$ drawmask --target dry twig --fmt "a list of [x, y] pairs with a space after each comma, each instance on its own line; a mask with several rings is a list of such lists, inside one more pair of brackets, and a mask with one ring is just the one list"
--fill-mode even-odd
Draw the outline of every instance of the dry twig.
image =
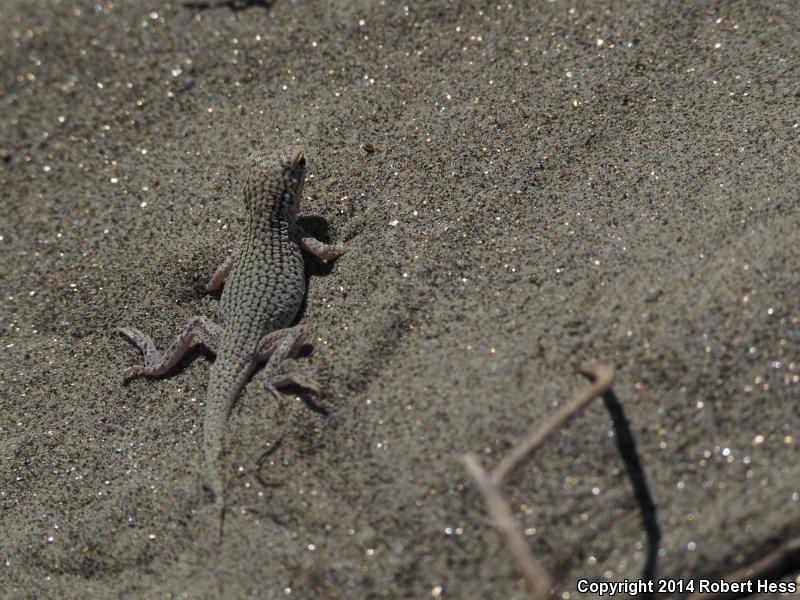
[[[728, 583], [761, 580], [775, 581], [796, 571], [800, 562], [800, 538], [795, 538], [783, 544], [749, 565], [728, 574], [720, 578]], [[687, 600], [729, 600], [749, 595], [748, 593], [743, 594], [726, 592], [708, 593], [695, 592], [689, 596]]]
[[477, 457], [473, 454], [468, 454], [463, 457], [463, 461], [469, 473], [476, 482], [483, 496], [490, 516], [494, 525], [504, 537], [512, 555], [525, 580], [532, 591], [534, 600], [543, 600], [549, 597], [552, 586], [552, 581], [546, 569], [535, 559], [517, 526], [508, 503], [503, 496], [499, 486], [495, 484], [493, 477], [486, 472], [479, 463]]
[[534, 600], [544, 600], [550, 596], [552, 581], [545, 568], [534, 558], [513, 517], [509, 504], [504, 497], [501, 490], [503, 480], [518, 464], [532, 453], [557, 431], [572, 417], [581, 411], [592, 399], [605, 393], [610, 388], [613, 378], [613, 367], [590, 361], [580, 366], [580, 372], [594, 379], [594, 383], [579, 394], [576, 398], [553, 413], [542, 426], [534, 430], [504, 458], [500, 462], [491, 473], [486, 473], [473, 453], [463, 456], [463, 461], [471, 477], [475, 480], [487, 506], [487, 510], [495, 526], [503, 536], [521, 573], [532, 591]]
[[508, 455], [502, 459], [492, 472], [493, 481], [498, 485], [507, 477], [517, 464], [534, 451], [565, 424], [569, 419], [578, 413], [594, 398], [601, 395], [611, 387], [614, 368], [591, 361], [581, 365], [580, 372], [594, 379], [594, 383], [579, 394], [574, 400], [555, 411], [543, 425], [528, 435], [526, 439], [514, 447]]

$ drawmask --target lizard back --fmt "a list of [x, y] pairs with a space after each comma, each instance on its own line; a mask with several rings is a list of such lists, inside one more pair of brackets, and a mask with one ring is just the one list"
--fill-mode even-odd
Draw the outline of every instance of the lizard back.
[[223, 291], [219, 309], [220, 319], [226, 329], [225, 342], [256, 343], [265, 333], [289, 326], [299, 311], [305, 292], [304, 261], [295, 239], [295, 223], [305, 172], [305, 159], [300, 156], [291, 161], [285, 158], [273, 164], [260, 156], [254, 160], [245, 184], [244, 199], [247, 212], [247, 221], [237, 260]]

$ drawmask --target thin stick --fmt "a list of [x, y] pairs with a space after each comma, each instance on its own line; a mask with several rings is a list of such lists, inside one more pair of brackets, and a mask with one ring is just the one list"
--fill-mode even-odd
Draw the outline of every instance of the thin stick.
[[545, 568], [535, 559], [519, 529], [509, 506], [502, 493], [501, 488], [504, 478], [521, 462], [557, 431], [573, 416], [579, 412], [594, 398], [604, 393], [610, 388], [613, 378], [613, 367], [590, 361], [580, 366], [580, 372], [595, 379], [594, 383], [578, 395], [574, 400], [555, 411], [545, 423], [530, 434], [504, 457], [491, 473], [487, 473], [480, 464], [476, 455], [470, 454], [463, 456], [463, 461], [468, 472], [475, 481], [484, 498], [487, 510], [495, 526], [504, 538], [517, 565], [532, 592], [533, 600], [545, 600], [551, 596], [552, 580]]
[[488, 512], [495, 526], [503, 536], [515, 562], [532, 592], [533, 600], [545, 600], [549, 597], [552, 586], [551, 578], [543, 566], [535, 559], [517, 526], [508, 504], [493, 479], [482, 467], [474, 454], [468, 454], [463, 457], [463, 461], [469, 473], [475, 481], [484, 498]]
[[566, 423], [569, 419], [581, 411], [591, 400], [607, 391], [610, 387], [613, 379], [614, 368], [592, 361], [581, 364], [579, 371], [583, 374], [595, 378], [594, 383], [579, 394], [574, 400], [555, 411], [542, 426], [530, 433], [527, 438], [515, 446], [500, 462], [493, 471], [491, 476], [496, 485], [500, 484], [516, 466], [520, 462], [535, 450]]
[[[749, 565], [723, 576], [721, 579], [728, 582], [744, 582], [758, 580], [766, 580], [773, 581], [795, 572], [800, 562], [800, 538], [795, 538], [783, 544]], [[695, 592], [689, 596], [689, 600], [713, 600], [730, 599], [750, 595], [749, 593], [740, 594], [727, 592], [705, 593]]]

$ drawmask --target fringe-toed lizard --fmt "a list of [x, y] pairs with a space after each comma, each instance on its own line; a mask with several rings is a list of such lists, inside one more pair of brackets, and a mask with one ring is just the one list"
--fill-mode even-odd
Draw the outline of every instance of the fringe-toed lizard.
[[[306, 168], [306, 161], [301, 151], [293, 159], [287, 156], [276, 162], [260, 154], [252, 160], [244, 188], [244, 200], [248, 218], [238, 248], [218, 268], [207, 287], [210, 292], [225, 284], [219, 307], [219, 324], [204, 317], [194, 317], [163, 353], [158, 351], [149, 336], [133, 328], [118, 329], [143, 352], [145, 364], [129, 367], [123, 373], [123, 381], [136, 375], [159, 376], [168, 372], [181, 359], [195, 338], [217, 356], [209, 376], [204, 427], [204, 444], [207, 478], [214, 495], [221, 540], [225, 506], [223, 491], [224, 484], [219, 465], [224, 428], [232, 406], [257, 366], [265, 361], [268, 368], [287, 357], [295, 357], [305, 343], [305, 329], [301, 326], [290, 327], [300, 308], [305, 292], [304, 264], [300, 248], [324, 260], [334, 259], [344, 252], [343, 246], [326, 244], [308, 235], [296, 222]], [[272, 377], [267, 385], [272, 393], [279, 387], [295, 385], [318, 392], [317, 383], [288, 375]]]

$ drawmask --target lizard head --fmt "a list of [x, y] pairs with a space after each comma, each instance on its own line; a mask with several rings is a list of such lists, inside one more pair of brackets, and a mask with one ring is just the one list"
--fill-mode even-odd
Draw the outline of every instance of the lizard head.
[[292, 224], [298, 211], [306, 172], [306, 160], [302, 152], [298, 152], [294, 157], [285, 156], [277, 161], [262, 154], [255, 155], [251, 161], [244, 188], [244, 198], [246, 209], [251, 216], [256, 215], [263, 219], [267, 213], [272, 218]]

